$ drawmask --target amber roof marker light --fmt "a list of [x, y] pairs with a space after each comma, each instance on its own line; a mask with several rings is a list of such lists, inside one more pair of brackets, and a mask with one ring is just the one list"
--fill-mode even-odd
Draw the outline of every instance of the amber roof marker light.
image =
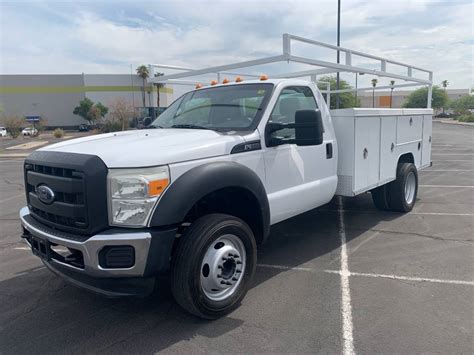
[[241, 82], [244, 80], [239, 76], [237, 76], [235, 80], [235, 82], [238, 82], [236, 83]]
[[222, 82], [224, 84], [230, 83], [228, 82], [230, 81], [226, 78], [224, 78]]
[[204, 86], [200, 83], [197, 83], [195, 87], [195, 89], [199, 89], [203, 87]]
[[217, 85], [218, 84], [217, 80], [212, 80], [210, 84], [213, 85]]
[[264, 74], [260, 76], [260, 80], [263, 81], [268, 80], [268, 75], [267, 75]]

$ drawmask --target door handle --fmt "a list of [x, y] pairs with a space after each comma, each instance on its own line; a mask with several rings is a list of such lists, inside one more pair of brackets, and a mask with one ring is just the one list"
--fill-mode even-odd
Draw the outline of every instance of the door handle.
[[327, 143], [326, 146], [326, 157], [327, 159], [331, 159], [333, 156], [333, 147], [332, 143]]

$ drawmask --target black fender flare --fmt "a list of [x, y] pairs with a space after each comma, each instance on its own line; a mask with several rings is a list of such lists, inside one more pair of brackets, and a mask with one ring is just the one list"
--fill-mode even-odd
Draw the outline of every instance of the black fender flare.
[[194, 205], [202, 198], [211, 193], [224, 188], [233, 187], [239, 187], [247, 190], [256, 198], [259, 203], [260, 209], [259, 214], [262, 222], [263, 240], [268, 236], [270, 227], [270, 210], [266, 191], [260, 179], [257, 174], [246, 166], [233, 162], [227, 162], [220, 161], [205, 164], [192, 168], [179, 177], [176, 181], [172, 182], [159, 201], [154, 212], [150, 222], [150, 227], [158, 227], [174, 225], [181, 223]]

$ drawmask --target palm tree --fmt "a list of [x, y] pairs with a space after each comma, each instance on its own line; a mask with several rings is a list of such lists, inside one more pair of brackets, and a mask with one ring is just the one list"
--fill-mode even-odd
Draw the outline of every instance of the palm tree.
[[142, 87], [142, 95], [143, 107], [146, 107], [145, 92], [145, 82], [146, 80], [149, 76], [149, 72], [148, 68], [144, 65], [141, 65], [136, 68], [136, 72], [139, 77], [141, 77], [143, 82]]
[[391, 89], [390, 96], [390, 108], [392, 108], [392, 99], [393, 93], [395, 82], [396, 81], [392, 80], [390, 82]]
[[[157, 111], [159, 111], [160, 105], [160, 96], [159, 89], [163, 87], [164, 85], [161, 83], [156, 83], [157, 93]], [[157, 77], [162, 76], [165, 74], [163, 73], [155, 73], [154, 76]]]
[[[446, 93], [447, 87], [449, 84], [448, 80], [443, 80], [441, 83], [443, 88], [444, 88], [445, 95], [447, 95]], [[443, 113], [445, 112], [445, 108], [443, 104]]]
[[379, 81], [375, 78], [371, 80], [372, 85], [373, 89], [373, 107], [375, 107], [375, 88], [378, 82]]

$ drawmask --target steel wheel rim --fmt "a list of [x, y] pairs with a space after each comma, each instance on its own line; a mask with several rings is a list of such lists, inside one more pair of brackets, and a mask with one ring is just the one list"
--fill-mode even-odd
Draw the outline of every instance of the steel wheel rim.
[[232, 234], [228, 234], [220, 237], [211, 243], [205, 254], [201, 264], [200, 277], [200, 281], [201, 289], [208, 298], [213, 301], [221, 301], [227, 299], [235, 293], [241, 283], [245, 273], [246, 261], [246, 253], [244, 245], [240, 238]]
[[410, 172], [407, 176], [405, 184], [405, 199], [407, 204], [411, 204], [414, 201], [416, 188], [416, 180], [414, 172]]

